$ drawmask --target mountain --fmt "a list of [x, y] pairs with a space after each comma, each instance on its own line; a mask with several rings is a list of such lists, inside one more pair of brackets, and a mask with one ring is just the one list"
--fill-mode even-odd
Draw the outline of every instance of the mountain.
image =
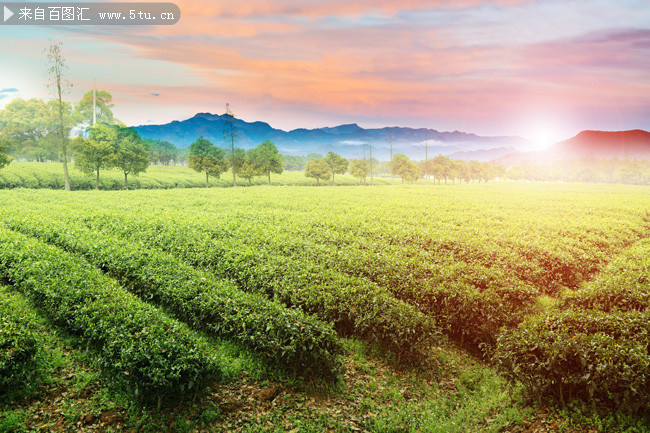
[[[458, 152], [480, 152], [475, 154], [477, 159], [493, 159], [495, 154], [502, 155], [501, 150], [490, 153], [492, 149], [509, 148], [509, 152], [524, 151], [530, 148], [530, 143], [521, 137], [485, 137], [459, 131], [447, 132], [421, 128], [387, 127], [379, 129], [365, 129], [356, 124], [350, 124], [312, 129], [298, 129], [287, 131], [277, 129], [264, 122], [249, 122], [235, 118], [235, 124], [238, 131], [237, 146], [248, 149], [266, 140], [273, 141], [283, 154], [304, 155], [314, 152], [325, 155], [330, 149], [346, 157], [359, 158], [364, 156], [364, 146], [369, 153], [367, 143], [372, 143], [372, 156], [384, 160], [389, 159], [390, 151], [389, 136], [393, 147], [393, 153], [405, 153], [412, 158], [425, 159], [425, 142], [428, 143], [428, 155], [433, 156], [438, 154], [449, 155]], [[166, 140], [184, 149], [201, 136], [208, 139], [218, 146], [223, 146], [225, 141], [223, 133], [229, 114], [219, 115], [207, 113], [200, 113], [189, 119], [161, 125], [143, 125], [134, 127], [145, 138]]]
[[513, 153], [498, 159], [504, 165], [512, 165], [524, 163], [549, 163], [561, 160], [588, 157], [600, 158], [639, 159], [650, 159], [650, 132], [640, 130], [618, 131], [601, 131], [585, 130], [574, 137], [557, 143], [544, 150], [528, 152]]

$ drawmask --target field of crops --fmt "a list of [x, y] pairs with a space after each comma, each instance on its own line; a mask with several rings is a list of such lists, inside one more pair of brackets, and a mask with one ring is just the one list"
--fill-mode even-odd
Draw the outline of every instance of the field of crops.
[[348, 375], [346, 340], [364, 341], [378, 348], [399, 365], [430, 369], [440, 347], [453, 344], [515, 383], [522, 383], [529, 395], [564, 403], [572, 401], [643, 415], [650, 405], [650, 193], [646, 187], [561, 184], [496, 183], [484, 185], [350, 187], [201, 189], [155, 191], [75, 192], [24, 189], [0, 192], [0, 281], [3, 297], [24, 296], [35, 311], [12, 315], [3, 298], [2, 347], [11, 347], [16, 356], [3, 356], [0, 366], [9, 387], [11, 376], [22, 381], [41, 349], [29, 325], [29, 314], [43, 314], [56, 329], [75, 335], [82, 346], [99, 352], [98, 366], [113, 383], [155, 406], [198, 392], [228, 375], [227, 355], [220, 355], [214, 339], [226, 339], [258, 355], [262, 361], [292, 376], [335, 383]]
[[[62, 163], [13, 162], [0, 171], [0, 189], [28, 188], [33, 189], [63, 189], [64, 181]], [[185, 166], [163, 166], [153, 165], [148, 168], [146, 172], [135, 176], [129, 176], [129, 189], [153, 189], [194, 188], [205, 187], [205, 174], [197, 172]], [[285, 172], [279, 175], [275, 174], [271, 175], [272, 186], [316, 186], [316, 180], [305, 176], [303, 172]], [[99, 190], [124, 190], [124, 174], [117, 169], [100, 170]], [[71, 189], [76, 190], [90, 190], [95, 188], [95, 176], [85, 174], [75, 168], [73, 164], [69, 164]], [[232, 174], [224, 173], [220, 179], [210, 177], [210, 185], [216, 187], [223, 187], [232, 186]], [[335, 181], [336, 185], [358, 185], [360, 180], [349, 175], [336, 175]], [[268, 185], [267, 176], [259, 176], [251, 180], [250, 185]], [[375, 184], [389, 184], [391, 179], [381, 178], [375, 178]], [[237, 177], [238, 185], [249, 186], [249, 180]]]

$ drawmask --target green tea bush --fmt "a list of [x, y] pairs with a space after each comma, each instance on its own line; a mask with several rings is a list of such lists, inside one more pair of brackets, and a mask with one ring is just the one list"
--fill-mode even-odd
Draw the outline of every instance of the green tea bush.
[[113, 380], [147, 399], [169, 395], [181, 396], [185, 392], [199, 389], [200, 385], [218, 375], [220, 370], [214, 358], [210, 356], [205, 342], [186, 327], [127, 292], [84, 260], [25, 236], [5, 229], [0, 229], [0, 276], [10, 282], [44, 311], [55, 324], [69, 332], [79, 335], [86, 343], [98, 349], [100, 365]]
[[12, 294], [7, 288], [0, 286], [0, 395], [32, 381], [38, 373], [39, 352], [42, 348], [42, 343], [38, 333], [36, 324], [37, 318], [33, 312], [20, 302], [16, 294]]
[[512, 380], [520, 380], [540, 394], [549, 394], [562, 399], [577, 398], [584, 401], [624, 408], [633, 412], [650, 408], [650, 271], [650, 240], [641, 240], [609, 265], [598, 279], [580, 290], [561, 299], [556, 309], [544, 316], [526, 321], [515, 330], [505, 331], [498, 337], [495, 361], [503, 373]]
[[286, 308], [259, 295], [244, 293], [227, 281], [215, 279], [212, 275], [198, 270], [171, 256], [116, 237], [91, 231], [77, 223], [56, 222], [50, 217], [47, 222], [35, 215], [30, 218], [4, 222], [8, 227], [59, 246], [66, 250], [83, 256], [94, 265], [106, 271], [126, 288], [147, 301], [151, 300], [169, 307], [174, 313], [193, 326], [207, 330], [218, 336], [228, 336], [254, 349], [276, 362], [304, 375], [331, 378], [339, 375], [342, 367], [340, 356], [342, 352], [341, 344], [332, 326], [316, 319], [299, 310]]
[[299, 261], [239, 243], [235, 240], [215, 240], [181, 221], [148, 220], [136, 219], [126, 214], [83, 217], [85, 223], [95, 229], [137, 240], [179, 256], [189, 263], [209, 269], [217, 276], [233, 279], [240, 289], [248, 292], [264, 294], [291, 307], [298, 307], [324, 321], [334, 323], [337, 330], [344, 335], [355, 335], [375, 341], [404, 358], [419, 357], [423, 346], [439, 337], [440, 332], [431, 319], [409, 304], [394, 298], [388, 291], [368, 281], [337, 272], [309, 261]]

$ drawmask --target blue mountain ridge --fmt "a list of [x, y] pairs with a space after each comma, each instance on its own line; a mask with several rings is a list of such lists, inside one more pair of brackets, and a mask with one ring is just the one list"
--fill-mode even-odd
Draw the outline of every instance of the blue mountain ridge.
[[[460, 154], [470, 154], [478, 159], [488, 160], [501, 155], [505, 147], [511, 152], [528, 150], [531, 144], [528, 140], [514, 136], [488, 137], [458, 131], [444, 132], [426, 128], [386, 127], [378, 129], [365, 129], [355, 123], [312, 129], [303, 128], [287, 131], [274, 128], [267, 123], [259, 121], [249, 122], [235, 118], [237, 132], [236, 145], [244, 149], [249, 149], [266, 140], [273, 141], [282, 154], [297, 155], [306, 155], [313, 152], [325, 155], [329, 150], [334, 151], [348, 158], [361, 158], [370, 151], [368, 143], [372, 143], [372, 156], [385, 161], [390, 157], [389, 139], [392, 143], [393, 153], [406, 153], [409, 157], [420, 160], [425, 158], [425, 141], [428, 142], [428, 156]], [[142, 125], [133, 127], [145, 138], [166, 140], [181, 148], [186, 148], [199, 137], [207, 138], [217, 146], [227, 147], [224, 133], [228, 114], [199, 113], [190, 119], [159, 125]], [[499, 155], [495, 155], [494, 149], [500, 148]]]

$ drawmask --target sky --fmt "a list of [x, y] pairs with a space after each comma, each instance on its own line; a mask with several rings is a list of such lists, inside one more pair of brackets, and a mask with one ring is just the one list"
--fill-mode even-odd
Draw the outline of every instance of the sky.
[[86, 26], [68, 27], [0, 26], [0, 109], [15, 97], [49, 98], [44, 50], [50, 37], [60, 40], [69, 66], [66, 75], [73, 87], [67, 97], [74, 101], [93, 86], [113, 93], [115, 115], [128, 125], [157, 124], [186, 119], [199, 112], [224, 113], [227, 101], [237, 117], [250, 121], [262, 120], [280, 129], [313, 128], [356, 122], [363, 127], [405, 126], [470, 132], [482, 135], [518, 135], [546, 144], [572, 136], [585, 129], [609, 130], [650, 129], [650, 8], [647, 0], [244, 0], [178, 0], [182, 16], [174, 26]]

